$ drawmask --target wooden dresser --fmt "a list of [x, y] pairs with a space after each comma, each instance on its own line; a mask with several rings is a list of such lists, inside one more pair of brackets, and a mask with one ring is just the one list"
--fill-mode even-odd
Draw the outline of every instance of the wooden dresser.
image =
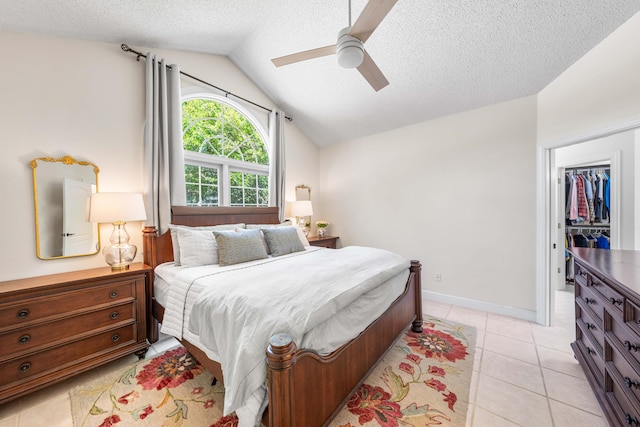
[[135, 353], [142, 358], [148, 347], [147, 337], [145, 288], [152, 270], [143, 263], [132, 264], [129, 270], [113, 273], [109, 267], [0, 282], [0, 384], [0, 404], [128, 354]]
[[585, 373], [611, 426], [640, 425], [640, 251], [605, 250], [601, 249], [571, 248], [570, 252], [574, 255], [575, 277], [576, 340], [572, 345], [573, 350]]

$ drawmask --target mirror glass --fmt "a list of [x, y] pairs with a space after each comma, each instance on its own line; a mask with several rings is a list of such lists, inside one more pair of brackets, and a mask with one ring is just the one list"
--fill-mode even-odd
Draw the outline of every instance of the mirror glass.
[[295, 187], [296, 201], [310, 200], [310, 193], [311, 189], [308, 187], [304, 185], [299, 185]]
[[36, 237], [36, 253], [40, 259], [52, 259], [96, 254], [100, 246], [98, 224], [88, 222], [88, 215], [90, 194], [97, 191], [97, 185], [99, 169], [94, 163], [78, 161], [69, 156], [58, 159], [47, 157], [34, 159], [30, 164], [33, 174], [33, 179]]

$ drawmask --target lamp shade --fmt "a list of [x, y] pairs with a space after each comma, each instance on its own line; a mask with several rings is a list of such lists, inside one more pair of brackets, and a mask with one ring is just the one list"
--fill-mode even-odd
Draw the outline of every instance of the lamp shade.
[[292, 215], [298, 217], [311, 216], [313, 215], [312, 202], [307, 200], [305, 201], [296, 201], [292, 203], [291, 212]]
[[91, 194], [89, 222], [108, 223], [147, 220], [142, 194], [136, 193], [111, 192], [100, 192]]

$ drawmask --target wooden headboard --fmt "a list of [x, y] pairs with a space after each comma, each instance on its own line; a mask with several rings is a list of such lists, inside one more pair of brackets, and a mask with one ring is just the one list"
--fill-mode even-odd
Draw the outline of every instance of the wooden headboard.
[[[279, 223], [278, 207], [196, 207], [174, 206], [172, 210], [172, 224], [192, 226], [205, 226], [242, 223], [249, 224], [275, 224]], [[170, 231], [159, 236], [157, 228], [152, 226], [143, 228], [143, 253], [144, 263], [154, 268], [161, 263], [173, 261], [173, 250]]]

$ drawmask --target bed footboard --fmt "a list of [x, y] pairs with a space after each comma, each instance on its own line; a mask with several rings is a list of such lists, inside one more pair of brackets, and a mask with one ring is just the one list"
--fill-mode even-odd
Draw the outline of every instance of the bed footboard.
[[267, 352], [269, 398], [268, 419], [269, 426], [288, 427], [311, 427], [327, 425], [344, 405], [400, 335], [402, 335], [410, 324], [413, 331], [422, 332], [421, 267], [420, 261], [412, 261], [407, 287], [402, 295], [391, 305], [387, 311], [356, 338], [328, 356], [321, 356], [311, 350], [298, 350], [288, 334], [278, 334], [271, 338]]

